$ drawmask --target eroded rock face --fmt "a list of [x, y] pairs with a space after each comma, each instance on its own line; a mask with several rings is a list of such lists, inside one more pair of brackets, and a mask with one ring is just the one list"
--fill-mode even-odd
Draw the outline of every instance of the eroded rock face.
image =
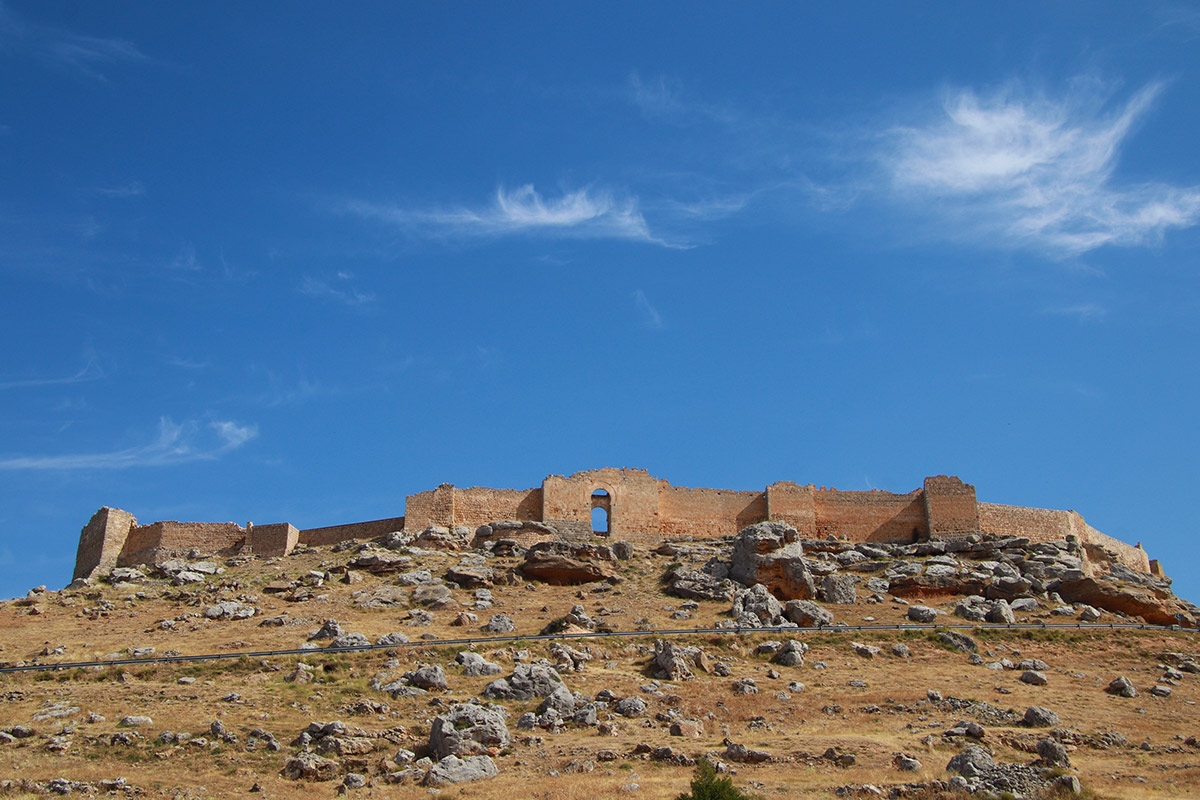
[[732, 613], [739, 627], [758, 627], [779, 625], [783, 620], [783, 607], [764, 584], [757, 584], [741, 591], [734, 598]]
[[583, 561], [563, 555], [541, 551], [530, 551], [521, 566], [521, 572], [527, 579], [536, 580], [553, 585], [576, 585], [600, 581], [610, 581], [616, 578], [615, 572], [609, 568], [593, 562]]
[[798, 532], [789, 524], [778, 522], [764, 522], [742, 529], [734, 541], [730, 577], [746, 586], [762, 584], [773, 594], [784, 599], [813, 599], [817, 593], [812, 575], [803, 559], [803, 550]]
[[1139, 573], [1132, 573], [1142, 579], [1141, 583], [1150, 585], [1139, 585], [1130, 580], [1119, 583], [1109, 579], [1094, 577], [1081, 577], [1075, 580], [1062, 580], [1055, 589], [1064, 600], [1073, 603], [1080, 603], [1107, 611], [1142, 617], [1147, 623], [1161, 625], [1181, 624], [1191, 627], [1197, 627], [1197, 620], [1192, 610], [1180, 602], [1169, 590], [1149, 583]]
[[502, 710], [474, 704], [456, 704], [435, 719], [431, 727], [429, 747], [432, 753], [441, 761], [449, 756], [469, 756], [495, 754], [510, 746], [511, 741]]

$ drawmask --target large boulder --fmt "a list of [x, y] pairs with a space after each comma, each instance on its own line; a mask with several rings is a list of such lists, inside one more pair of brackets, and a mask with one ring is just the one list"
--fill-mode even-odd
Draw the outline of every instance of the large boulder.
[[757, 584], [741, 591], [734, 597], [732, 612], [739, 627], [759, 627], [780, 625], [783, 621], [783, 607], [764, 584]]
[[1192, 610], [1183, 604], [1167, 589], [1152, 585], [1146, 586], [1127, 581], [1119, 582], [1102, 578], [1082, 577], [1074, 580], [1062, 580], [1054, 590], [1067, 602], [1084, 604], [1115, 613], [1142, 617], [1147, 623], [1161, 625], [1183, 624], [1190, 627], [1196, 627], [1197, 621]]
[[654, 642], [654, 656], [653, 661], [654, 677], [673, 681], [694, 679], [696, 669], [706, 673], [710, 672], [711, 666], [707, 655], [699, 647], [685, 647], [666, 640], [659, 639]]
[[787, 619], [801, 627], [819, 627], [830, 625], [834, 622], [834, 615], [821, 607], [815, 602], [808, 600], [789, 600], [785, 606], [784, 614]]
[[441, 760], [431, 768], [424, 778], [425, 785], [433, 787], [467, 782], [491, 778], [498, 774], [498, 769], [492, 759], [485, 755], [471, 756], [461, 759], [452, 755]]
[[467, 756], [495, 754], [510, 746], [511, 738], [501, 709], [468, 703], [454, 705], [449, 710], [435, 718], [431, 727], [429, 745], [431, 753], [440, 760], [453, 756]]
[[812, 599], [817, 595], [814, 580], [802, 557], [803, 551], [798, 530], [785, 523], [768, 521], [749, 526], [740, 531], [734, 541], [730, 577], [746, 586], [763, 584], [776, 596], [786, 599]]
[[492, 681], [484, 690], [484, 695], [489, 698], [526, 700], [536, 697], [548, 697], [564, 681], [555, 669], [537, 664], [516, 664], [512, 675]]
[[616, 576], [613, 570], [597, 563], [580, 560], [556, 553], [541, 551], [530, 551], [519, 569], [527, 579], [536, 580], [553, 585], [576, 585], [600, 581], [613, 581]]
[[676, 568], [667, 575], [666, 593], [686, 599], [720, 601], [730, 601], [740, 586], [727, 578], [720, 578], [703, 571], [681, 568]]

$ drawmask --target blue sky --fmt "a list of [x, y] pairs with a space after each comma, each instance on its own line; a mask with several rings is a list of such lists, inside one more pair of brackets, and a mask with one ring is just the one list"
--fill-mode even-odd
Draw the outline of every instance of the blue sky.
[[289, 521], [302, 528], [400, 514], [405, 495], [440, 484], [531, 487], [546, 475], [604, 466], [639, 466], [677, 485], [758, 489], [777, 479], [852, 489], [913, 490], [927, 474], [959, 474], [986, 501], [1077, 510], [1097, 529], [1144, 546], [1165, 564], [1181, 596], [1196, 599], [1200, 313], [1200, 7], [1195, 4], [595, 3], [550, 4], [80, 3], [2, 1], [0, 25], [0, 597], [69, 582], [79, 529], [100, 505], [122, 506], [142, 520]]

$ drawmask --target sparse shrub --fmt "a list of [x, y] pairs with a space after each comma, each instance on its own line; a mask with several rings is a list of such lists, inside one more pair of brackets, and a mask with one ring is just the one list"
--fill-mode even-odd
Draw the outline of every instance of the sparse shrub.
[[698, 762], [695, 774], [691, 782], [691, 791], [678, 796], [675, 800], [754, 800], [751, 796], [734, 787], [730, 778], [718, 776], [714, 767], [708, 759], [702, 758]]

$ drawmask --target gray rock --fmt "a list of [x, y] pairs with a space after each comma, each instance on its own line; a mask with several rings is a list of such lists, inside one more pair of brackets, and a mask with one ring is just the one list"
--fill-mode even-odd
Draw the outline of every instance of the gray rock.
[[743, 678], [734, 682], [732, 687], [735, 694], [758, 694], [758, 688], [755, 681], [751, 678]]
[[1107, 692], [1125, 698], [1132, 698], [1137, 696], [1137, 691], [1133, 684], [1128, 678], [1122, 676], [1112, 680], [1106, 690]]
[[515, 631], [515, 624], [512, 619], [504, 615], [497, 614], [492, 616], [483, 628], [486, 632], [494, 634], [508, 633]]
[[976, 777], [989, 771], [995, 767], [995, 763], [987, 750], [978, 745], [970, 744], [962, 751], [951, 758], [946, 767], [947, 771], [953, 772], [968, 778]]
[[911, 656], [910, 651], [907, 645], [901, 642], [896, 642], [891, 647], [891, 651], [894, 656], [907, 659]]
[[1054, 727], [1060, 723], [1060, 719], [1056, 713], [1046, 708], [1039, 706], [1033, 706], [1027, 708], [1021, 723], [1027, 727]]
[[1053, 739], [1046, 738], [1037, 741], [1037, 752], [1040, 759], [1046, 766], [1071, 766], [1066, 748], [1059, 742]]
[[358, 633], [349, 633], [338, 637], [331, 642], [327, 647], [332, 649], [362, 647], [370, 646], [370, 641], [364, 634]]
[[251, 618], [255, 613], [255, 608], [252, 606], [233, 601], [226, 601], [208, 608], [204, 613], [205, 617], [209, 619], [232, 619], [237, 620]]
[[919, 771], [922, 767], [921, 762], [916, 758], [907, 754], [899, 753], [894, 756], [893, 760], [893, 764], [898, 770], [912, 772]]
[[734, 598], [732, 611], [739, 627], [756, 627], [776, 625], [783, 617], [783, 607], [764, 584], [756, 584], [741, 591]]
[[803, 665], [805, 656], [809, 649], [807, 644], [794, 639], [785, 643], [772, 658], [771, 661], [782, 666], [793, 667], [798, 667]]
[[914, 622], [925, 624], [935, 622], [940, 613], [934, 608], [922, 605], [913, 605], [908, 607], [906, 614], [907, 619]]
[[778, 522], [763, 522], [744, 528], [735, 538], [731, 560], [730, 577], [746, 586], [762, 584], [786, 599], [811, 599], [815, 594], [814, 580], [803, 559], [803, 550], [797, 530], [789, 524]]
[[856, 585], [858, 581], [857, 576], [833, 574], [824, 577], [821, 587], [821, 596], [824, 601], [832, 604], [851, 605], [857, 602]]
[[151, 717], [147, 716], [140, 716], [132, 715], [123, 717], [118, 723], [118, 727], [149, 727], [153, 726], [153, 721]]
[[1012, 610], [1006, 600], [1000, 599], [995, 602], [991, 609], [987, 612], [986, 621], [999, 624], [1012, 624], [1016, 621]]
[[409, 637], [402, 633], [389, 633], [382, 636], [376, 641], [376, 645], [389, 646], [403, 644], [409, 642]]
[[452, 756], [467, 756], [487, 754], [489, 750], [502, 750], [510, 746], [511, 740], [504, 718], [504, 713], [501, 709], [472, 704], [456, 704], [447, 711], [435, 718], [431, 727], [429, 745], [431, 753], [440, 760]]
[[468, 651], [464, 651], [457, 654], [455, 662], [463, 666], [463, 675], [470, 677], [492, 675], [497, 675], [501, 673], [502, 669], [499, 664], [486, 661], [481, 655]]
[[420, 605], [431, 608], [445, 608], [455, 603], [451, 590], [442, 583], [434, 581], [417, 585], [413, 590], [413, 601]]
[[1101, 612], [1095, 608], [1089, 605], [1084, 605], [1080, 613], [1079, 618], [1082, 622], [1095, 622], [1100, 620], [1102, 616]]
[[324, 639], [336, 639], [345, 633], [336, 619], [327, 619], [320, 628], [308, 637], [310, 641]]
[[574, 713], [576, 705], [575, 697], [565, 685], [560, 685], [545, 698], [539, 706], [537, 713], [543, 716], [547, 711], [552, 710], [562, 717], [568, 717]]
[[433, 576], [430, 570], [424, 569], [418, 569], [405, 572], [398, 575], [396, 580], [399, 584], [413, 586], [433, 582]]
[[784, 613], [785, 618], [801, 627], [819, 627], [834, 624], [834, 615], [810, 600], [788, 600], [785, 606]]
[[424, 785], [435, 787], [493, 778], [500, 772], [492, 759], [486, 755], [475, 755], [462, 759], [452, 755], [442, 759], [429, 770], [424, 779]]
[[484, 695], [489, 698], [527, 700], [536, 697], [547, 697], [559, 686], [563, 683], [560, 675], [552, 668], [534, 664], [516, 664], [512, 675], [492, 681], [484, 690]]
[[711, 668], [708, 658], [699, 647], [684, 647], [668, 640], [658, 640], [654, 641], [654, 656], [652, 664], [654, 668], [654, 677], [672, 681], [681, 680], [689, 680], [695, 677], [695, 670], [698, 669], [703, 672], [709, 672]]
[[634, 696], [621, 699], [616, 704], [614, 709], [616, 713], [626, 717], [633, 718], [643, 716], [647, 709], [647, 705], [645, 701], [638, 697]]
[[975, 652], [978, 648], [976, 643], [970, 636], [953, 631], [942, 631], [937, 634], [938, 640], [956, 650], [964, 652]]
[[855, 653], [861, 657], [870, 659], [881, 653], [881, 648], [857, 642], [852, 642], [851, 647]]
[[405, 674], [405, 678], [410, 685], [429, 691], [445, 691], [448, 687], [445, 672], [440, 665], [423, 666], [414, 671]]
[[1044, 686], [1048, 684], [1048, 678], [1044, 673], [1036, 670], [1025, 670], [1019, 678], [1021, 682], [1037, 686]]

